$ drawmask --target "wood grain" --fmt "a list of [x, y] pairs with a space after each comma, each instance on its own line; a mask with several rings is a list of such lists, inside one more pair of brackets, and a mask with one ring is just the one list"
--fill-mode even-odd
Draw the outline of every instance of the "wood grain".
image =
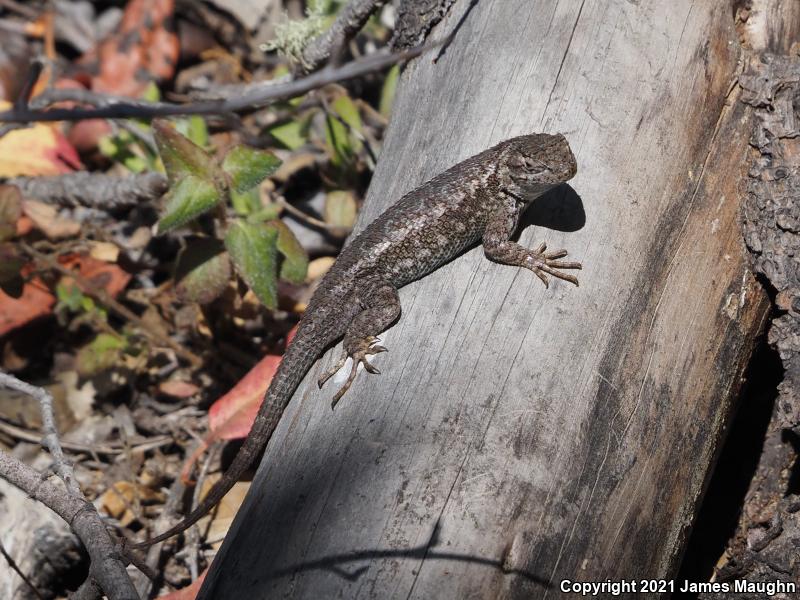
[[[533, 208], [531, 221], [557, 228], [556, 232], [528, 226], [519, 239], [530, 247], [543, 240], [584, 263], [579, 289], [556, 280], [547, 291], [532, 274], [486, 261], [479, 247], [401, 292], [403, 318], [384, 338], [390, 351], [375, 360], [383, 375], [362, 374], [334, 412], [328, 408], [333, 389], [316, 390], [316, 368], [296, 395], [268, 449], [247, 500], [209, 574], [201, 598], [561, 598], [560, 582], [658, 578], [673, 574], [733, 405], [754, 340], [765, 319], [768, 304], [746, 265], [738, 222], [739, 183], [748, 163], [749, 112], [738, 101], [734, 83], [741, 52], [728, 2], [481, 0], [467, 16], [452, 44], [435, 64], [426, 56], [405, 70], [392, 121], [361, 220], [367, 223], [399, 196], [453, 164], [510, 136], [533, 132], [563, 132], [570, 141], [579, 165], [578, 177]], [[470, 3], [460, 0], [432, 37], [450, 31]]]

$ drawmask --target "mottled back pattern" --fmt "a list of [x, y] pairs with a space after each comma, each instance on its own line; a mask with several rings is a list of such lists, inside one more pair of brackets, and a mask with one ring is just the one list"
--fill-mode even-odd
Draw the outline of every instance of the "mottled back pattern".
[[349, 278], [368, 271], [399, 287], [424, 276], [478, 242], [482, 237], [489, 219], [502, 208], [509, 197], [526, 207], [543, 193], [573, 177], [577, 168], [575, 159], [563, 135], [534, 134], [509, 139], [458, 164], [402, 197], [369, 225], [344, 249], [321, 286], [323, 290], [347, 272]]

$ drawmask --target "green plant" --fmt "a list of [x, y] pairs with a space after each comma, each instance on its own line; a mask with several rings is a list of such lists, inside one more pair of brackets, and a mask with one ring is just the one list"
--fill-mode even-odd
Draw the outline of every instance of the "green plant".
[[[189, 238], [175, 265], [178, 291], [184, 298], [199, 302], [209, 302], [222, 293], [230, 278], [231, 264], [264, 305], [271, 309], [277, 308], [277, 283], [279, 278], [299, 284], [305, 279], [308, 260], [305, 252], [290, 230], [277, 217], [279, 212], [273, 207], [262, 207], [257, 194], [258, 185], [279, 167], [281, 161], [271, 153], [241, 145], [234, 147], [219, 161], [165, 121], [155, 120], [153, 124], [155, 138], [170, 184], [164, 212], [158, 224], [160, 234], [191, 223], [202, 215], [216, 210], [219, 239], [201, 237]], [[226, 208], [230, 204], [236, 215], [229, 218]]]

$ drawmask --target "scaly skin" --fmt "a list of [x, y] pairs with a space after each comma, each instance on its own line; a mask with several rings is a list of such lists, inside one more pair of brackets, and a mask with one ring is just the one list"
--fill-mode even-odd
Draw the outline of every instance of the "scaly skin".
[[160, 535], [132, 547], [142, 549], [180, 533], [199, 520], [221, 500], [266, 445], [286, 407], [303, 378], [326, 349], [344, 337], [344, 356], [337, 366], [319, 379], [320, 387], [350, 357], [354, 360], [348, 380], [333, 398], [333, 406], [349, 388], [361, 362], [368, 372], [378, 373], [366, 358], [386, 349], [375, 345], [378, 336], [401, 315], [397, 288], [426, 275], [481, 240], [487, 257], [495, 261], [530, 269], [548, 286], [548, 274], [577, 284], [577, 278], [558, 269], [581, 269], [580, 263], [561, 261], [567, 251], [546, 252], [545, 243], [533, 251], [510, 241], [523, 210], [540, 195], [574, 177], [577, 163], [563, 135], [534, 134], [510, 139], [460, 163], [401, 198], [373, 222], [346, 247], [318, 287], [268, 389], [250, 433], [228, 471], [195, 510], [180, 523]]

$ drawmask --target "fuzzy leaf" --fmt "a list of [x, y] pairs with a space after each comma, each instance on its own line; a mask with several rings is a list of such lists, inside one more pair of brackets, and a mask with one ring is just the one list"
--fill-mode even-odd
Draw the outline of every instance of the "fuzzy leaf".
[[258, 188], [252, 188], [245, 192], [238, 192], [232, 189], [230, 196], [232, 206], [238, 215], [247, 216], [260, 210], [261, 204], [260, 194]]
[[238, 145], [231, 149], [226, 155], [222, 165], [223, 169], [230, 176], [233, 189], [238, 192], [244, 192], [258, 185], [278, 168], [282, 162], [275, 155], [270, 152], [256, 149], [241, 145]]
[[178, 132], [171, 124], [163, 120], [154, 120], [152, 124], [156, 143], [171, 185], [188, 175], [193, 175], [205, 180], [213, 180], [217, 173], [217, 168], [211, 156], [202, 148]]
[[189, 174], [176, 183], [168, 193], [164, 216], [159, 220], [158, 229], [159, 233], [163, 233], [181, 226], [196, 218], [214, 207], [221, 199], [220, 194], [214, 185], [208, 181]]
[[286, 224], [279, 220], [275, 220], [267, 223], [267, 227], [273, 227], [278, 231], [277, 244], [277, 249], [284, 258], [280, 268], [280, 278], [295, 284], [300, 284], [304, 282], [307, 273], [308, 263], [308, 256], [304, 249], [293, 233]]
[[215, 299], [223, 292], [230, 280], [231, 274], [231, 269], [229, 257], [222, 242], [212, 238], [199, 238], [189, 242], [181, 252], [176, 263], [175, 273], [176, 291], [178, 298], [182, 300], [204, 304], [209, 303]]
[[277, 251], [276, 244], [278, 236], [277, 228], [271, 228], [238, 220], [231, 225], [225, 237], [225, 245], [238, 272], [262, 303], [272, 310], [277, 307]]

